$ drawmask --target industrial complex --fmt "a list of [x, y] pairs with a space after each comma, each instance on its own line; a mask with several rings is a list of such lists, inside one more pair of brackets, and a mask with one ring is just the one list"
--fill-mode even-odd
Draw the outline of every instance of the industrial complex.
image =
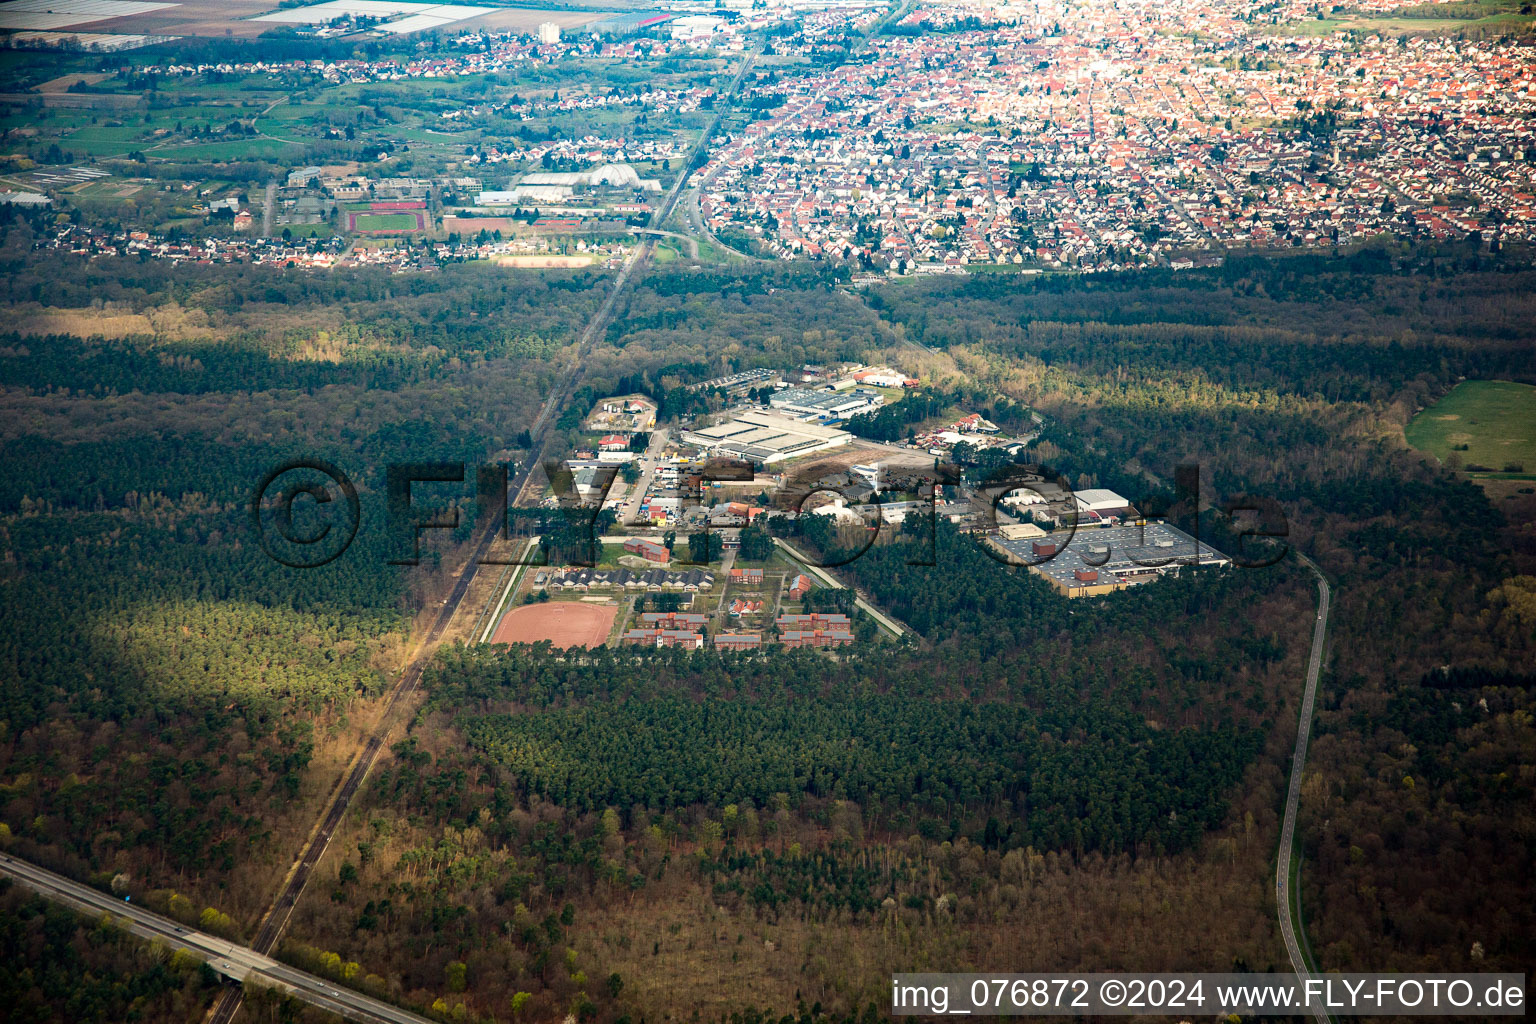
[[1065, 596], [1074, 598], [1108, 593], [1146, 582], [1185, 566], [1229, 566], [1230, 558], [1164, 521], [1105, 526], [1031, 538], [1000, 535], [987, 538], [987, 543], [1012, 563], [1026, 565]]
[[774, 412], [747, 410], [734, 413], [727, 419], [712, 426], [693, 428], [682, 433], [682, 440], [717, 455], [735, 456], [765, 465], [847, 445], [853, 440], [853, 435], [843, 430], [793, 419]]

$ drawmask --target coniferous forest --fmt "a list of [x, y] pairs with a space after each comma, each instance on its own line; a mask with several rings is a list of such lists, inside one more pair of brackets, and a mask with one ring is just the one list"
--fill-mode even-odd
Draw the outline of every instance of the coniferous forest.
[[[1314, 576], [1293, 557], [1266, 568], [1188, 573], [1106, 597], [1069, 602], [1028, 572], [1000, 565], [950, 524], [910, 520], [835, 572], [910, 632], [834, 652], [592, 649], [444, 644], [308, 887], [278, 954], [306, 970], [450, 1019], [643, 1021], [707, 1010], [743, 1020], [869, 1019], [896, 969], [1282, 969], [1287, 962], [1273, 914], [1273, 860], [1316, 598]], [[462, 508], [461, 528], [426, 542], [421, 566], [390, 565], [398, 541], [383, 530], [385, 466], [394, 461], [518, 461], [528, 430], [605, 278], [595, 272], [511, 273], [458, 265], [429, 276], [97, 262], [42, 266], [0, 243], [8, 302], [72, 313], [0, 335], [0, 842], [8, 851], [105, 889], [121, 874], [139, 902], [234, 939], [247, 939], [450, 584], [473, 526], [473, 484], [429, 492]], [[685, 385], [733, 370], [849, 360], [892, 364], [925, 382], [921, 395], [857, 426], [885, 441], [950, 408], [1045, 420], [1026, 457], [1083, 486], [1170, 503], [1175, 466], [1200, 463], [1204, 534], [1220, 547], [1236, 541], [1223, 504], [1253, 494], [1279, 503], [1288, 536], [1334, 583], [1335, 607], [1301, 809], [1302, 895], [1310, 942], [1323, 969], [1472, 969], [1532, 970], [1536, 885], [1529, 850], [1536, 781], [1531, 664], [1536, 647], [1536, 496], [1517, 483], [1487, 488], [1405, 444], [1404, 425], [1461, 379], [1536, 380], [1530, 331], [1536, 275], [1463, 245], [1228, 262], [1202, 271], [902, 281], [857, 288], [813, 268], [651, 269], [581, 363], [586, 396], [650, 392], [667, 419], [722, 407], [723, 396]], [[176, 1018], [214, 995], [195, 968], [146, 958], [123, 937], [10, 892], [0, 894], [0, 939], [106, 981], [72, 991], [55, 972], [8, 973], [3, 987], [40, 1019]], [[363, 528], [344, 556], [317, 570], [291, 570], [264, 556], [246, 522], [248, 492], [269, 466], [297, 455], [334, 461], [359, 482]], [[816, 522], [787, 527], [797, 545], [829, 556], [864, 542]], [[96, 302], [161, 319], [151, 333], [101, 333]]]

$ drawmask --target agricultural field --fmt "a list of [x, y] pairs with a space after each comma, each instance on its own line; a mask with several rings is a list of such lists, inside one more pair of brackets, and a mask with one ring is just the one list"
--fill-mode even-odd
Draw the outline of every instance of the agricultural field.
[[1335, 8], [1331, 16], [1287, 22], [1275, 27], [1276, 34], [1306, 36], [1324, 36], [1340, 31], [1408, 36], [1439, 35], [1461, 32], [1501, 32], [1529, 28], [1533, 20], [1529, 4], [1524, 0], [1457, 0], [1447, 3], [1428, 3], [1415, 7], [1400, 8], [1388, 14], [1350, 12]]
[[1406, 438], [1413, 447], [1437, 456], [1446, 465], [1463, 468], [1475, 478], [1494, 477], [1536, 479], [1536, 386], [1506, 381], [1468, 381], [1458, 384], [1445, 397], [1416, 416], [1406, 429]]
[[407, 36], [426, 31], [484, 28], [496, 31], [530, 31], [543, 21], [553, 21], [567, 29], [575, 29], [609, 16], [610, 5], [595, 5], [585, 11], [580, 4], [564, 3], [559, 11], [480, 5], [401, 2], [384, 5], [343, 0], [324, 0], [306, 5], [280, 5], [273, 0], [181, 0], [177, 2], [124, 2], [120, 0], [91, 3], [80, 0], [56, 0], [45, 10], [9, 13], [0, 28], [64, 30], [73, 33], [102, 31], [114, 34], [249, 39], [297, 25], [319, 25], [358, 15], [375, 21], [392, 34]]
[[[644, 204], [650, 193], [614, 194], [592, 208], [553, 205], [515, 217], [455, 218], [480, 192], [513, 188], [529, 171], [575, 171], [618, 154], [611, 147], [589, 152], [572, 139], [625, 139], [636, 174], [669, 187], [684, 169], [685, 155], [712, 112], [704, 108], [681, 111], [672, 102], [638, 99], [641, 91], [666, 90], [680, 95], [714, 82], [728, 61], [690, 56], [608, 62], [576, 51], [549, 62], [531, 61], [490, 72], [338, 81], [313, 67], [287, 64], [295, 25], [309, 25], [300, 7], [264, 24], [283, 36], [252, 45], [238, 31], [216, 42], [187, 39], [128, 52], [108, 66], [91, 54], [12, 51], [0, 56], [0, 134], [8, 142], [0, 161], [0, 188], [41, 193], [85, 227], [126, 228], [189, 239], [231, 236], [238, 218], [242, 239], [314, 240], [349, 234], [355, 246], [421, 235], [469, 246], [519, 236], [563, 239], [495, 255], [508, 268], [581, 270], [621, 255], [628, 236], [605, 212], [607, 201]], [[596, 4], [560, 11], [488, 8], [484, 17], [507, 30], [550, 20], [569, 28], [612, 12]], [[347, 57], [393, 61], [415, 58], [408, 36], [367, 32], [346, 39]], [[224, 52], [271, 56], [273, 70], [234, 70], [214, 59]], [[142, 11], [141, 18], [218, 21], [215, 7]], [[305, 166], [322, 169], [318, 179], [289, 184], [290, 173]], [[575, 236], [606, 243], [595, 252], [577, 252]], [[410, 200], [415, 209], [369, 205], [373, 199]], [[242, 20], [270, 13], [269, 7], [239, 7]], [[657, 260], [679, 263], [677, 247], [663, 247]], [[168, 64], [207, 70], [167, 75]], [[473, 27], [479, 16], [452, 23]], [[401, 8], [400, 16], [426, 15]]]

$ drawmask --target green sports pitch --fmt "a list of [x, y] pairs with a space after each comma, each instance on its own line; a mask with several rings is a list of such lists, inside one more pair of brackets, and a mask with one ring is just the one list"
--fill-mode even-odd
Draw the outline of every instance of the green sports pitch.
[[352, 222], [354, 230], [367, 232], [378, 231], [412, 231], [419, 227], [418, 216], [413, 213], [362, 213], [353, 215]]
[[1414, 448], [1433, 454], [1444, 463], [1454, 455], [1469, 473], [1536, 478], [1536, 386], [1507, 381], [1468, 381], [1458, 384], [1445, 397], [1416, 416], [1406, 429], [1406, 439]]

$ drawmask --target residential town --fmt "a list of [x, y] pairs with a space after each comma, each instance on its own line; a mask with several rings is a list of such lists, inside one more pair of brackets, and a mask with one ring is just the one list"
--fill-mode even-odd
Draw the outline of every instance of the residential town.
[[[251, 264], [317, 270], [345, 267], [380, 267], [402, 272], [433, 272], [445, 263], [480, 259], [530, 267], [587, 265], [616, 266], [622, 263], [632, 247], [621, 242], [593, 243], [577, 238], [567, 246], [547, 238], [521, 238], [502, 240], [455, 239], [382, 246], [353, 245], [343, 238], [296, 240], [247, 235], [171, 239], [140, 230], [87, 228], [65, 223], [49, 237], [36, 242], [38, 249], [51, 249], [89, 257], [131, 256], [197, 264]], [[562, 247], [577, 255], [561, 253]]]
[[[1320, 5], [1180, 0], [1156, 4], [1103, 0], [960, 0], [893, 8], [863, 0], [820, 4], [799, 1], [760, 7], [733, 2], [720, 10], [680, 1], [649, 17], [621, 16], [574, 33], [547, 24], [535, 35], [467, 28], [410, 58], [145, 64], [136, 74], [149, 83], [224, 76], [271, 82], [351, 84], [458, 78], [587, 62], [599, 68], [701, 55], [731, 58], [755, 38], [761, 54], [733, 99], [739, 114], [710, 139], [689, 182], [686, 253], [720, 242], [726, 254], [842, 261], [868, 272], [1099, 271], [1158, 265], [1179, 269], [1219, 262], [1229, 252], [1346, 245], [1384, 236], [1443, 240], [1470, 237], [1491, 248], [1529, 242], [1536, 195], [1536, 67], [1529, 37], [1422, 34], [1331, 25]], [[661, 192], [691, 159], [693, 134], [593, 131], [590, 116], [702, 116], [719, 110], [721, 80], [697, 78], [671, 88], [646, 84], [485, 93], [483, 100], [432, 114], [446, 132], [489, 123], [554, 125], [536, 138], [479, 134], [447, 172], [420, 178], [362, 164], [293, 167], [264, 205], [230, 186], [198, 207], [217, 233], [227, 215], [231, 237], [178, 241], [141, 224], [111, 235], [67, 224], [41, 244], [94, 254], [141, 252], [153, 257], [323, 267], [371, 264], [426, 271], [446, 259], [563, 257], [526, 266], [573, 266], [622, 260], [624, 244], [559, 236], [625, 233], [648, 222]], [[80, 165], [16, 176], [4, 202], [36, 205], [108, 172]], [[1412, 6], [1398, 0], [1373, 0], [1351, 15], [1390, 18]], [[325, 239], [417, 235], [406, 250]], [[284, 232], [321, 238], [297, 245], [274, 240]]]
[[[1259, 13], [1260, 4], [1179, 0], [1158, 4], [1082, 2], [921, 4], [901, 23], [929, 30], [873, 40], [874, 58], [775, 82], [783, 103], [711, 152], [700, 202], [708, 228], [726, 238], [748, 238], [778, 257], [851, 259], [898, 271], [955, 269], [979, 263], [1104, 270], [1154, 263], [1190, 267], [1230, 249], [1269, 249], [1357, 242], [1384, 233], [1442, 238], [1474, 234], [1494, 244], [1529, 240], [1536, 184], [1536, 135], [1531, 127], [1536, 78], [1530, 43], [1372, 34], [1286, 35], [1271, 32], [1281, 15]], [[935, 32], [963, 16], [982, 27]]]

